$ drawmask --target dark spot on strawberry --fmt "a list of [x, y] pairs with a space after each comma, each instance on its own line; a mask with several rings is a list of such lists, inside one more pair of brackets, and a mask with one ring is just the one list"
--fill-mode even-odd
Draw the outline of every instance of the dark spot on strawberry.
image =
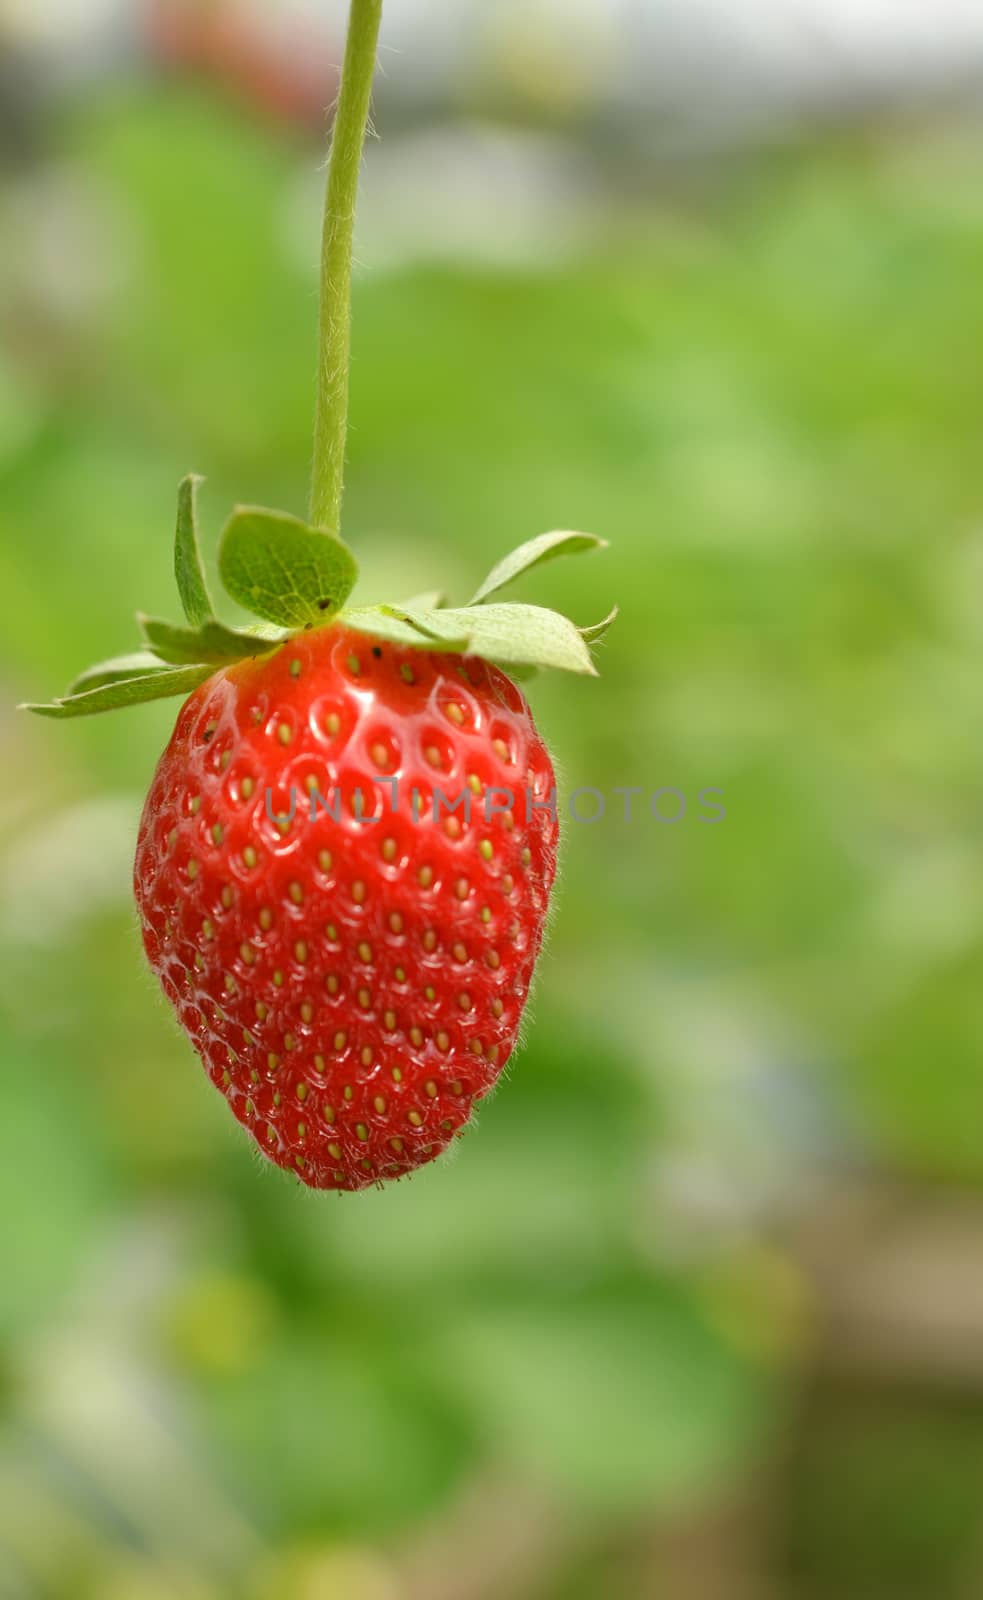
[[372, 655], [377, 659], [381, 659], [382, 655], [382, 649], [375, 645], [372, 649]]

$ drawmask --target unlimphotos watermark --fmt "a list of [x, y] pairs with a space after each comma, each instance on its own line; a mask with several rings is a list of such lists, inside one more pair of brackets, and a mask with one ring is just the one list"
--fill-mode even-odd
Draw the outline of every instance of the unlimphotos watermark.
[[[523, 815], [527, 826], [546, 816], [558, 823], [561, 805], [555, 785], [544, 795], [527, 786], [518, 789], [494, 784], [477, 790], [465, 785], [456, 795], [449, 795], [437, 784], [425, 796], [416, 784], [410, 787], [408, 806], [398, 777], [371, 776], [367, 781], [376, 798], [371, 810], [367, 810], [365, 789], [360, 784], [353, 787], [346, 811], [359, 826], [373, 826], [386, 815], [409, 814], [415, 824], [456, 815], [469, 825], [476, 811], [488, 825], [498, 816]], [[692, 808], [685, 790], [667, 785], [649, 791], [640, 785], [615, 785], [605, 790], [594, 786], [579, 786], [563, 798], [564, 815], [572, 824], [593, 825], [608, 817], [630, 825], [643, 818], [667, 825], [678, 824], [688, 817], [702, 824], [717, 825], [727, 818], [721, 789], [701, 788]], [[339, 823], [345, 813], [345, 798], [341, 786], [332, 786], [326, 795], [315, 786], [306, 791], [307, 817], [312, 824], [323, 813]], [[265, 808], [269, 820], [276, 825], [292, 824], [298, 813], [298, 790], [290, 786], [286, 811], [275, 810], [273, 789], [266, 789]], [[388, 791], [388, 806], [382, 791]]]

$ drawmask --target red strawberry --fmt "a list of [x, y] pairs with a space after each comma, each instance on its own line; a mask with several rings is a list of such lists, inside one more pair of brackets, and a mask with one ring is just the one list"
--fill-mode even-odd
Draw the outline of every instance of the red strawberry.
[[266, 658], [233, 666], [208, 679], [185, 704], [144, 806], [134, 882], [148, 959], [216, 1085], [267, 1156], [315, 1188], [354, 1189], [407, 1172], [437, 1156], [469, 1120], [473, 1104], [491, 1090], [512, 1051], [542, 937], [556, 861], [557, 821], [546, 805], [554, 785], [552, 766], [523, 696], [502, 672], [481, 660], [409, 650], [336, 625], [297, 637]]

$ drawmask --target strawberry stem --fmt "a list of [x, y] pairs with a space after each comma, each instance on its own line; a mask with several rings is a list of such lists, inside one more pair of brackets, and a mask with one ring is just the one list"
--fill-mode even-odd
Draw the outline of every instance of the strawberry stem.
[[317, 397], [311, 499], [311, 522], [338, 533], [340, 525], [348, 415], [351, 307], [352, 247], [357, 190], [370, 105], [383, 0], [352, 0], [346, 50], [329, 156], [322, 243]]

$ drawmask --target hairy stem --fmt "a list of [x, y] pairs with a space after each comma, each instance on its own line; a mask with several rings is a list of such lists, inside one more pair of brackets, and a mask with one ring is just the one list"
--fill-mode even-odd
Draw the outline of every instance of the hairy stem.
[[352, 247], [357, 190], [370, 105], [383, 0], [352, 0], [344, 65], [329, 158], [322, 244], [317, 396], [310, 519], [316, 525], [338, 532], [340, 525], [348, 415], [351, 311]]

